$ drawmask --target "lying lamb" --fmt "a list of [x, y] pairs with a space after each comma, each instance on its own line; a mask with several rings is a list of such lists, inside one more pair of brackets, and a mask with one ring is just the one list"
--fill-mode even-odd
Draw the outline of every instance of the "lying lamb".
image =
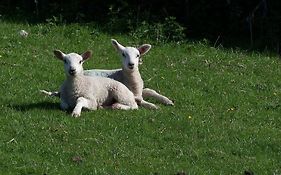
[[[131, 109], [135, 109], [139, 108], [135, 100], [134, 94], [123, 84], [119, 82], [109, 78], [103, 77], [95, 77], [87, 76], [83, 75], [83, 68], [82, 64], [91, 56], [91, 52], [89, 50], [81, 55], [75, 53], [65, 54], [59, 50], [55, 50], [54, 53], [56, 57], [64, 62], [64, 67], [66, 75], [66, 79], [60, 89], [59, 93], [55, 93], [52, 95], [60, 96], [61, 102], [60, 106], [64, 111], [70, 108], [74, 108], [71, 116], [77, 117], [80, 116], [82, 108], [86, 108], [91, 110], [95, 110], [98, 108], [109, 107], [109, 106], [113, 109], [122, 109], [126, 110]], [[41, 91], [45, 93], [48, 91]]]
[[160, 102], [166, 105], [173, 105], [173, 102], [168, 98], [158, 93], [154, 90], [147, 88], [144, 89], [144, 84], [139, 71], [138, 65], [142, 63], [141, 57], [149, 51], [152, 46], [148, 44], [144, 44], [137, 48], [133, 47], [125, 47], [120, 44], [114, 39], [111, 39], [112, 43], [121, 56], [122, 60], [122, 69], [108, 70], [100, 70], [96, 69], [90, 70], [85, 70], [84, 73], [85, 75], [94, 76], [103, 76], [111, 78], [116, 80], [124, 84], [133, 92], [135, 96], [139, 101], [141, 106], [148, 108], [157, 109], [157, 106], [144, 100], [143, 98], [153, 97]]

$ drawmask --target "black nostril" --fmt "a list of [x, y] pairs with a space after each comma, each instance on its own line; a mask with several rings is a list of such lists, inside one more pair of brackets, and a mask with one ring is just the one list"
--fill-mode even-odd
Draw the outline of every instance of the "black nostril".
[[132, 63], [128, 63], [129, 66], [134, 66], [134, 64]]
[[72, 76], [74, 74], [76, 70], [74, 69], [70, 69], [69, 72]]

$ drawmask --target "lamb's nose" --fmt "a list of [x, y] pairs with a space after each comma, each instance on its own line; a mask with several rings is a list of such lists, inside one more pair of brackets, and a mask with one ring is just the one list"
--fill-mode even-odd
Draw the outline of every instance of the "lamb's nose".
[[128, 63], [129, 68], [132, 69], [134, 67], [134, 63]]
[[71, 74], [69, 75], [74, 75], [76, 71], [74, 68], [70, 68], [69, 73]]

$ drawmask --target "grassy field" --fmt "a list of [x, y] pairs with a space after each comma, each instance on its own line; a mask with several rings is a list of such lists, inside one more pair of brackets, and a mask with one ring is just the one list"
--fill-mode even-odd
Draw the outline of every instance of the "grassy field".
[[[149, 53], [144, 57], [141, 72], [146, 86], [154, 89], [176, 101], [174, 107], [160, 105], [160, 110], [115, 111], [109, 110], [83, 111], [81, 118], [74, 118], [59, 109], [59, 99], [46, 97], [39, 93], [39, 89], [57, 90], [64, 79], [63, 64], [53, 56], [53, 49], [59, 49], [65, 52], [82, 52], [88, 49], [93, 50], [93, 57], [84, 65], [85, 69], [94, 68], [120, 68], [120, 61], [109, 40], [113, 37], [125, 45], [138, 45], [148, 41], [135, 41], [125, 35], [112, 35], [104, 33], [93, 26], [66, 25], [58, 26], [47, 24], [30, 25], [0, 22], [0, 64], [1, 68], [0, 125], [0, 174], [52, 174], [56, 175], [63, 174], [209, 174], [281, 174], [281, 69], [280, 58], [271, 57], [258, 53], [248, 53], [234, 49], [213, 48], [203, 43], [187, 43], [181, 44], [169, 43], [154, 45]], [[31, 34], [26, 38], [21, 37], [18, 33], [23, 28]]]

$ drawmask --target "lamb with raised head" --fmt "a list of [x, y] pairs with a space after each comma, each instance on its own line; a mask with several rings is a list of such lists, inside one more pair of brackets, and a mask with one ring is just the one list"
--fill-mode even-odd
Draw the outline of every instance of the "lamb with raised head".
[[126, 85], [134, 94], [136, 98], [139, 101], [139, 105], [143, 106], [147, 108], [157, 109], [158, 107], [154, 104], [146, 101], [142, 98], [152, 97], [162, 103], [166, 105], [173, 105], [173, 102], [168, 98], [158, 93], [154, 90], [148, 88], [144, 88], [144, 84], [139, 71], [139, 66], [142, 62], [141, 57], [149, 51], [152, 46], [148, 44], [144, 44], [137, 48], [133, 47], [124, 47], [114, 39], [112, 39], [112, 44], [116, 49], [119, 53], [122, 59], [122, 69], [108, 70], [101, 70], [97, 69], [89, 70], [85, 70], [84, 73], [85, 75], [94, 76], [105, 76], [111, 78], [120, 82]]
[[61, 107], [64, 111], [70, 108], [74, 108], [71, 116], [77, 117], [80, 116], [82, 108], [86, 108], [90, 110], [95, 110], [99, 108], [108, 107], [110, 106], [113, 109], [122, 109], [126, 110], [131, 109], [137, 109], [138, 106], [135, 100], [134, 94], [123, 84], [119, 82], [109, 78], [103, 77], [99, 77], [87, 76], [83, 75], [83, 68], [82, 64], [91, 57], [91, 53], [89, 50], [81, 55], [75, 53], [65, 54], [59, 50], [55, 50], [54, 53], [56, 57], [64, 62], [64, 67], [66, 75], [66, 79], [60, 89], [59, 93], [54, 93], [55, 96], [60, 96], [61, 102]]

